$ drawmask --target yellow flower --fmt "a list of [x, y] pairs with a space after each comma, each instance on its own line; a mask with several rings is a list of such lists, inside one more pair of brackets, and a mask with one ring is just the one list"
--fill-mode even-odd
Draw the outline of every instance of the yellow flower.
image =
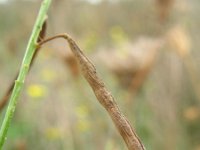
[[50, 127], [52, 128], [47, 128], [45, 132], [45, 137], [48, 139], [53, 140], [58, 139], [62, 137], [62, 133], [60, 129], [55, 127]]
[[46, 88], [44, 86], [37, 84], [32, 84], [34, 85], [30, 85], [27, 89], [27, 93], [30, 97], [35, 98], [40, 98], [46, 96]]
[[76, 111], [77, 118], [78, 116], [78, 121], [76, 125], [77, 129], [81, 132], [85, 132], [85, 131], [89, 130], [90, 126], [89, 122], [87, 118], [89, 113], [89, 108], [88, 110], [87, 106], [83, 105], [81, 105], [77, 107], [75, 113]]
[[96, 46], [98, 41], [98, 37], [96, 33], [94, 32], [92, 32], [88, 34], [83, 38], [85, 39], [82, 39], [82, 43], [83, 47], [87, 52], [91, 52], [91, 50], [93, 50]]
[[80, 132], [84, 132], [89, 130], [90, 126], [89, 121], [85, 119], [82, 119], [78, 120], [77, 124], [77, 128]]
[[198, 119], [199, 115], [200, 117], [200, 112], [198, 108], [199, 107], [192, 106], [188, 108], [184, 111], [184, 113], [183, 114], [186, 120], [190, 121], [194, 121], [194, 120]]
[[48, 81], [46, 82], [53, 81], [54, 80], [56, 76], [56, 72], [52, 70], [48, 69], [44, 69], [43, 71], [42, 69], [41, 75], [43, 79], [43, 80]]
[[110, 30], [110, 36], [114, 43], [116, 44], [120, 44], [125, 42], [126, 40], [127, 42], [127, 37], [125, 33], [121, 27], [119, 26], [113, 26]]
[[81, 106], [76, 107], [76, 113], [79, 118], [86, 118], [87, 117], [89, 113], [89, 108], [88, 110], [87, 106], [83, 105], [79, 105]]

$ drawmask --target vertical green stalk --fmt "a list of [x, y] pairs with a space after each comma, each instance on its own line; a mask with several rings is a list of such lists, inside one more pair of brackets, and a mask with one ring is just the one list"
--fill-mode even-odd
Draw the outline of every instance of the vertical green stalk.
[[51, 2], [51, 0], [44, 0], [42, 4], [36, 21], [30, 38], [27, 46], [25, 54], [23, 60], [18, 77], [16, 81], [15, 80], [15, 85], [11, 95], [9, 104], [3, 121], [0, 132], [0, 150], [1, 150], [6, 139], [7, 132], [12, 118], [15, 110], [19, 95], [25, 80], [26, 75], [27, 75], [32, 58], [35, 51], [37, 47], [37, 41], [40, 31], [45, 20], [47, 15], [46, 15]]

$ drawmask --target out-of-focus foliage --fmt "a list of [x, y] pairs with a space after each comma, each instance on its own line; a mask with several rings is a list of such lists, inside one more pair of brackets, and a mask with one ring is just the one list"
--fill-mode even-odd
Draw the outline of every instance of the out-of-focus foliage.
[[[119, 106], [131, 122], [147, 149], [161, 150], [200, 150], [200, 72], [199, 65], [200, 33], [199, 29], [200, 23], [199, 15], [200, 11], [200, 0], [101, 0], [94, 2], [82, 0], [54, 0], [50, 10], [48, 20], [48, 36], [67, 32], [75, 39], [81, 48], [94, 62], [100, 75], [116, 99]], [[110, 119], [98, 102], [88, 85], [81, 76], [75, 59], [70, 52], [66, 42], [62, 40], [56, 40], [42, 48], [26, 80], [9, 133], [5, 146], [5, 150], [41, 150], [45, 149], [52, 150], [58, 149], [83, 150], [117, 150], [126, 149], [124, 143], [115, 129]], [[0, 1], [0, 97], [2, 97], [15, 75], [20, 66], [27, 42], [40, 5], [41, 0], [10, 0], [6, 2]], [[5, 110], [0, 113], [0, 122], [2, 122]]]

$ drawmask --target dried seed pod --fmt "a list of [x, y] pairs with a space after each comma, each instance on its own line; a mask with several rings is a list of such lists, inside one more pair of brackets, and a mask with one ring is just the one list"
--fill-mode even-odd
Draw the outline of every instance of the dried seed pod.
[[39, 45], [41, 45], [47, 42], [57, 38], [63, 38], [67, 40], [71, 50], [76, 58], [80, 67], [81, 71], [81, 72], [89, 84], [93, 91], [100, 104], [105, 108], [112, 120], [121, 135], [125, 142], [129, 150], [145, 150], [145, 149], [142, 143], [129, 122], [119, 109], [117, 104], [115, 100], [111, 94], [107, 89], [102, 81], [97, 74], [96, 69], [92, 62], [88, 59], [77, 45], [74, 40], [73, 40], [66, 34], [62, 34], [47, 39], [39, 43]]

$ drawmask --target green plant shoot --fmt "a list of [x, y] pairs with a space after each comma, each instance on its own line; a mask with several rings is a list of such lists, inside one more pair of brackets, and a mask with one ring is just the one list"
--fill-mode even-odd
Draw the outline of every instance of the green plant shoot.
[[33, 30], [27, 46], [25, 54], [23, 60], [18, 77], [16, 81], [15, 80], [15, 85], [10, 98], [10, 101], [7, 108], [5, 115], [0, 131], [0, 150], [1, 150], [6, 139], [7, 132], [12, 118], [15, 110], [18, 99], [19, 96], [23, 85], [28, 72], [31, 61], [34, 53], [37, 47], [37, 41], [40, 31], [45, 20], [47, 16], [47, 12], [51, 3], [51, 0], [44, 0], [42, 3], [37, 19], [33, 28]]

